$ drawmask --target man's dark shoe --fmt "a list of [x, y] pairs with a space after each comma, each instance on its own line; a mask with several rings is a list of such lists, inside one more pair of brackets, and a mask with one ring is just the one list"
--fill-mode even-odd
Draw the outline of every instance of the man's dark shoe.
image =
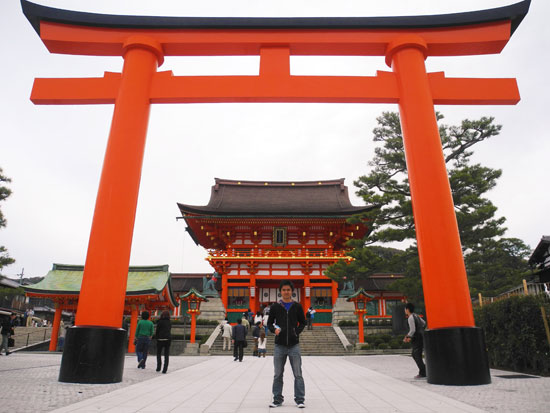
[[145, 368], [145, 360], [143, 359], [141, 360], [140, 360], [138, 364], [138, 368]]
[[268, 406], [271, 408], [276, 408], [282, 406], [282, 403], [274, 402], [273, 402]]

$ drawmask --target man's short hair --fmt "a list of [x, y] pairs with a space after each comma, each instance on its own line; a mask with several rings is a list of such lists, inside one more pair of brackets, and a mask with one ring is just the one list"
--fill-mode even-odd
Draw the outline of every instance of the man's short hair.
[[141, 318], [144, 320], [150, 319], [149, 318], [150, 315], [148, 311], [143, 311], [141, 314]]
[[409, 310], [411, 312], [409, 313], [414, 313], [415, 307], [413, 303], [406, 303], [405, 308]]
[[284, 286], [290, 286], [291, 290], [294, 291], [295, 289], [294, 284], [289, 280], [282, 280], [279, 286], [279, 292], [281, 291]]
[[242, 319], [240, 318], [238, 319], [237, 320], [237, 324], [242, 324]]

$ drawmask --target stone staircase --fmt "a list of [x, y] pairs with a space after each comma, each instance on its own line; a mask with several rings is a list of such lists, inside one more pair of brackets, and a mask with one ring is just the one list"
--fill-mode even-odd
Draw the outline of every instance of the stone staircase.
[[[311, 330], [304, 330], [300, 337], [301, 352], [303, 356], [332, 356], [349, 355], [350, 353], [346, 352], [338, 337], [331, 326], [318, 326]], [[219, 335], [210, 349], [210, 355], [233, 355], [233, 347], [231, 352], [222, 350], [223, 346], [223, 340]], [[254, 344], [253, 338], [249, 334], [247, 337], [248, 346], [244, 349], [244, 356], [251, 356], [253, 352]], [[274, 335], [270, 333], [267, 337], [267, 355], [273, 355], [274, 345]]]

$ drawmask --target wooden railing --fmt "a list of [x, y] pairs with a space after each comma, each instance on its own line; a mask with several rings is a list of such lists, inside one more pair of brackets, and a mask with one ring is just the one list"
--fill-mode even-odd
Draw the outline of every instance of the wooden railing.
[[472, 300], [472, 305], [475, 307], [479, 307], [484, 305], [502, 300], [513, 296], [522, 295], [533, 295], [544, 294], [550, 301], [550, 287], [549, 283], [542, 283], [528, 282], [525, 280], [523, 280], [523, 284], [497, 296], [493, 297], [485, 297], [480, 294]]

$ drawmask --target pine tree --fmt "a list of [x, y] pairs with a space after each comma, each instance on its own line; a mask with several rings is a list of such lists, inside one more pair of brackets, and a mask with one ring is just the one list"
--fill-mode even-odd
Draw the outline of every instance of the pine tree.
[[[498, 169], [492, 169], [472, 162], [472, 147], [476, 144], [499, 134], [502, 125], [495, 125], [493, 117], [483, 117], [478, 120], [463, 120], [459, 126], [451, 126], [440, 123], [439, 130], [448, 173], [463, 250], [469, 276], [475, 286], [471, 292], [494, 293], [517, 281], [517, 273], [527, 269], [525, 258], [528, 247], [517, 239], [501, 238], [507, 230], [504, 226], [505, 218], [496, 216], [497, 207], [486, 197], [486, 193], [495, 187], [502, 172]], [[326, 275], [338, 280], [348, 273], [355, 277], [364, 277], [376, 272], [406, 272], [408, 277], [395, 283], [396, 287], [418, 302], [423, 300], [417, 251], [415, 243], [405, 251], [394, 251], [390, 259], [382, 259], [379, 249], [373, 249], [375, 244], [398, 241], [415, 240], [415, 230], [399, 114], [385, 111], [377, 120], [379, 126], [373, 130], [374, 142], [378, 143], [373, 160], [368, 163], [373, 168], [368, 175], [362, 176], [353, 183], [359, 188], [358, 193], [368, 205], [374, 205], [378, 208], [352, 219], [353, 223], [366, 219], [371, 231], [365, 240], [350, 242], [350, 246], [355, 248], [350, 254], [356, 259], [348, 266], [340, 263], [329, 268]], [[490, 252], [496, 248], [502, 261], [514, 263], [513, 271], [504, 271], [504, 268], [488, 267], [494, 258]], [[438, 121], [443, 120], [443, 115], [436, 113]], [[496, 282], [492, 277], [501, 281]]]
[[[5, 184], [10, 183], [12, 179], [10, 179], [3, 174], [2, 168], [0, 168], [0, 202], [3, 201], [10, 196], [12, 192]], [[5, 266], [9, 265], [15, 262], [15, 260], [9, 256], [8, 252], [4, 246], [0, 246], [0, 270]], [[4, 216], [0, 209], [0, 228], [7, 226], [7, 221]]]

